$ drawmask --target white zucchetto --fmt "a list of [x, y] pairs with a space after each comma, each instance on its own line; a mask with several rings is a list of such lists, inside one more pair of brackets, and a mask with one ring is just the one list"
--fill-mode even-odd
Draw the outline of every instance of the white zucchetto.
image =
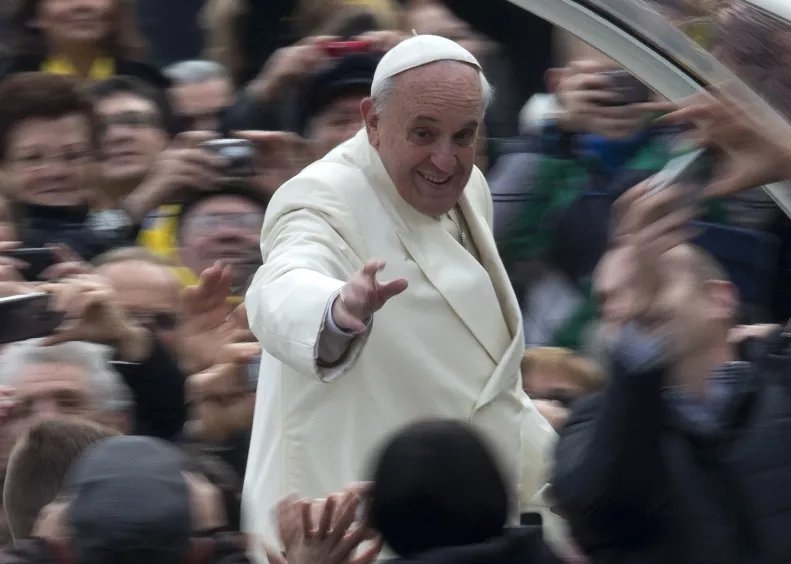
[[431, 35], [416, 35], [405, 40], [395, 46], [383, 56], [376, 69], [373, 79], [372, 86], [373, 91], [382, 82], [403, 72], [435, 62], [447, 60], [458, 61], [469, 64], [481, 70], [481, 66], [471, 53], [454, 41], [442, 37]]

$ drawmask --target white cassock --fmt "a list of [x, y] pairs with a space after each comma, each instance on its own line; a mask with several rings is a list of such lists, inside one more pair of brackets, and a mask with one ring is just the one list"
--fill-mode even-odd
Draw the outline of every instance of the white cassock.
[[[428, 417], [453, 418], [471, 423], [489, 438], [520, 486], [523, 509], [544, 484], [547, 456], [556, 434], [521, 391], [520, 363], [525, 347], [520, 311], [491, 233], [492, 204], [486, 180], [476, 167], [458, 205], [468, 250], [436, 219], [417, 212], [400, 197], [364, 130], [279, 188], [268, 207], [261, 242], [264, 262], [245, 296], [250, 325], [265, 350], [261, 365], [251, 445], [244, 490], [245, 529], [276, 545], [271, 509], [280, 497], [293, 492], [309, 497], [320, 497], [366, 477], [367, 463], [385, 438], [407, 424]], [[326, 335], [329, 304], [340, 289], [366, 262], [377, 259], [387, 262], [380, 279], [407, 278], [408, 289], [388, 302], [374, 316], [368, 331], [355, 338], [346, 356], [333, 368], [318, 366], [319, 336]]]

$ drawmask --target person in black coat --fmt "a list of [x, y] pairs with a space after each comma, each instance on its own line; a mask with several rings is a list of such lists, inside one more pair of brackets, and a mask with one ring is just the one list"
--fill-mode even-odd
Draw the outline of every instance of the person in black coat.
[[402, 564], [529, 564], [556, 561], [543, 543], [540, 526], [507, 528], [515, 492], [488, 446], [474, 430], [464, 423], [451, 420], [426, 420], [408, 426], [394, 435], [377, 455], [372, 473], [372, 485], [367, 493], [369, 523], [398, 557], [394, 562]]
[[158, 88], [167, 88], [171, 84], [160, 71], [144, 62], [147, 45], [138, 28], [133, 0], [115, 0], [109, 3], [110, 11], [105, 13], [101, 4], [89, 5], [51, 0], [18, 0], [11, 8], [8, 26], [8, 55], [0, 67], [0, 79], [19, 72], [44, 72], [70, 75], [93, 80], [100, 80], [119, 75], [133, 76]]
[[597, 273], [596, 287], [604, 310], [603, 340], [611, 358], [611, 383], [603, 392], [579, 401], [560, 436], [552, 479], [554, 500], [571, 525], [572, 534], [594, 563], [776, 563], [791, 561], [791, 495], [786, 493], [791, 474], [791, 450], [787, 447], [791, 429], [791, 378], [787, 340], [749, 342], [739, 351], [728, 341], [740, 304], [733, 285], [713, 258], [683, 241], [684, 204], [676, 190], [648, 196], [646, 184], [627, 193], [615, 247], [606, 255]]

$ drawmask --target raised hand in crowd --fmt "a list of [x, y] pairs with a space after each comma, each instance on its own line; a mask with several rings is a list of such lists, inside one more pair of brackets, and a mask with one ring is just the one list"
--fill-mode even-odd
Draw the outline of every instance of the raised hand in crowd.
[[179, 327], [177, 339], [179, 350], [179, 358], [182, 370], [186, 374], [196, 374], [214, 366], [224, 345], [236, 342], [255, 342], [241, 315], [234, 315], [233, 306], [228, 303], [228, 299], [231, 295], [231, 268], [218, 263], [202, 272], [197, 285], [185, 289], [182, 297], [183, 321]]
[[363, 542], [372, 537], [370, 527], [364, 523], [355, 523], [360, 497], [353, 492], [348, 491], [341, 495], [333, 494], [319, 504], [306, 500], [287, 500], [279, 507], [278, 518], [289, 519], [290, 523], [285, 526], [279, 524], [279, 529], [293, 531], [297, 529], [299, 533], [293, 534], [287, 545], [284, 541], [285, 557], [271, 550], [266, 550], [271, 564], [371, 564], [382, 550], [382, 539], [377, 539], [356, 556], [352, 556]]
[[191, 410], [189, 426], [191, 437], [208, 444], [222, 444], [237, 434], [252, 427], [255, 399], [255, 378], [250, 377], [249, 370], [258, 368], [251, 368], [250, 363], [256, 356], [261, 354], [261, 346], [255, 342], [230, 343], [223, 346], [213, 366], [188, 378], [186, 386]]
[[248, 94], [259, 101], [273, 99], [280, 93], [297, 85], [306, 77], [329, 63], [331, 59], [327, 53], [321, 46], [324, 42], [336, 40], [337, 38], [326, 36], [315, 36], [306, 38], [293, 45], [279, 49], [269, 58], [256, 79], [251, 82], [247, 89]]
[[54, 257], [57, 262], [43, 271], [40, 276], [43, 280], [56, 281], [60, 279], [81, 275], [90, 274], [94, 272], [93, 266], [85, 261], [76, 253], [66, 245], [62, 244], [52, 245]]
[[616, 201], [614, 208], [616, 226], [613, 236], [613, 246], [609, 253], [622, 253], [626, 255], [620, 263], [628, 265], [629, 271], [621, 278], [620, 283], [625, 286], [620, 294], [629, 301], [625, 306], [625, 320], [635, 321], [649, 331], [660, 333], [666, 328], [660, 326], [668, 317], [663, 309], [665, 305], [662, 299], [664, 286], [669, 282], [671, 277], [665, 265], [659, 269], [660, 257], [672, 249], [692, 238], [696, 232], [688, 224], [696, 216], [696, 210], [688, 206], [683, 186], [673, 186], [658, 192], [653, 192], [649, 179], [629, 190]]
[[128, 362], [140, 362], [149, 357], [153, 343], [149, 332], [135, 323], [124, 311], [118, 301], [115, 293], [106, 281], [98, 275], [80, 275], [57, 282], [41, 284], [37, 290], [50, 293], [52, 302], [51, 309], [65, 315], [64, 321], [58, 329], [43, 341], [45, 346], [71, 341], [82, 341], [106, 344], [115, 347], [120, 360]]
[[725, 158], [715, 180], [707, 189], [707, 197], [719, 197], [733, 194], [742, 190], [757, 187], [791, 178], [791, 140], [775, 134], [773, 128], [761, 123], [732, 101], [722, 90], [712, 89], [708, 92], [699, 94], [679, 103], [679, 109], [662, 117], [660, 123], [682, 125], [694, 123], [697, 127], [689, 136], [701, 146], [722, 151]]
[[336, 324], [343, 329], [356, 332], [363, 331], [366, 327], [366, 321], [390, 299], [406, 290], [408, 283], [406, 279], [398, 279], [383, 283], [378, 281], [376, 277], [386, 264], [381, 261], [370, 261], [344, 285], [332, 307], [332, 317]]
[[201, 143], [216, 138], [212, 132], [190, 131], [179, 134], [167, 149], [161, 153], [152, 167], [148, 177], [129, 196], [123, 204], [128, 214], [137, 222], [141, 221], [148, 212], [162, 205], [170, 203], [178, 198], [178, 191], [187, 187], [199, 190], [210, 190], [216, 187], [224, 161], [222, 158], [201, 148]]
[[613, 90], [613, 86], [603, 73], [613, 70], [612, 66], [599, 61], [574, 61], [566, 68], [550, 71], [556, 82], [554, 86], [556, 96], [561, 109], [557, 119], [558, 126], [567, 131], [577, 133], [596, 133], [603, 136], [617, 138], [632, 134], [645, 118], [645, 114], [667, 104], [648, 103], [609, 107], [607, 104], [618, 100], [618, 94]]

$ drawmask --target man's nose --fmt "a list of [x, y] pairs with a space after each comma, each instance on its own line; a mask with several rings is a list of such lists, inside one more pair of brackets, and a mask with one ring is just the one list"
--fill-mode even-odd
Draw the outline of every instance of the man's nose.
[[431, 156], [431, 162], [441, 172], [448, 174], [452, 173], [456, 163], [456, 156], [450, 143], [448, 142], [439, 142], [436, 146]]

